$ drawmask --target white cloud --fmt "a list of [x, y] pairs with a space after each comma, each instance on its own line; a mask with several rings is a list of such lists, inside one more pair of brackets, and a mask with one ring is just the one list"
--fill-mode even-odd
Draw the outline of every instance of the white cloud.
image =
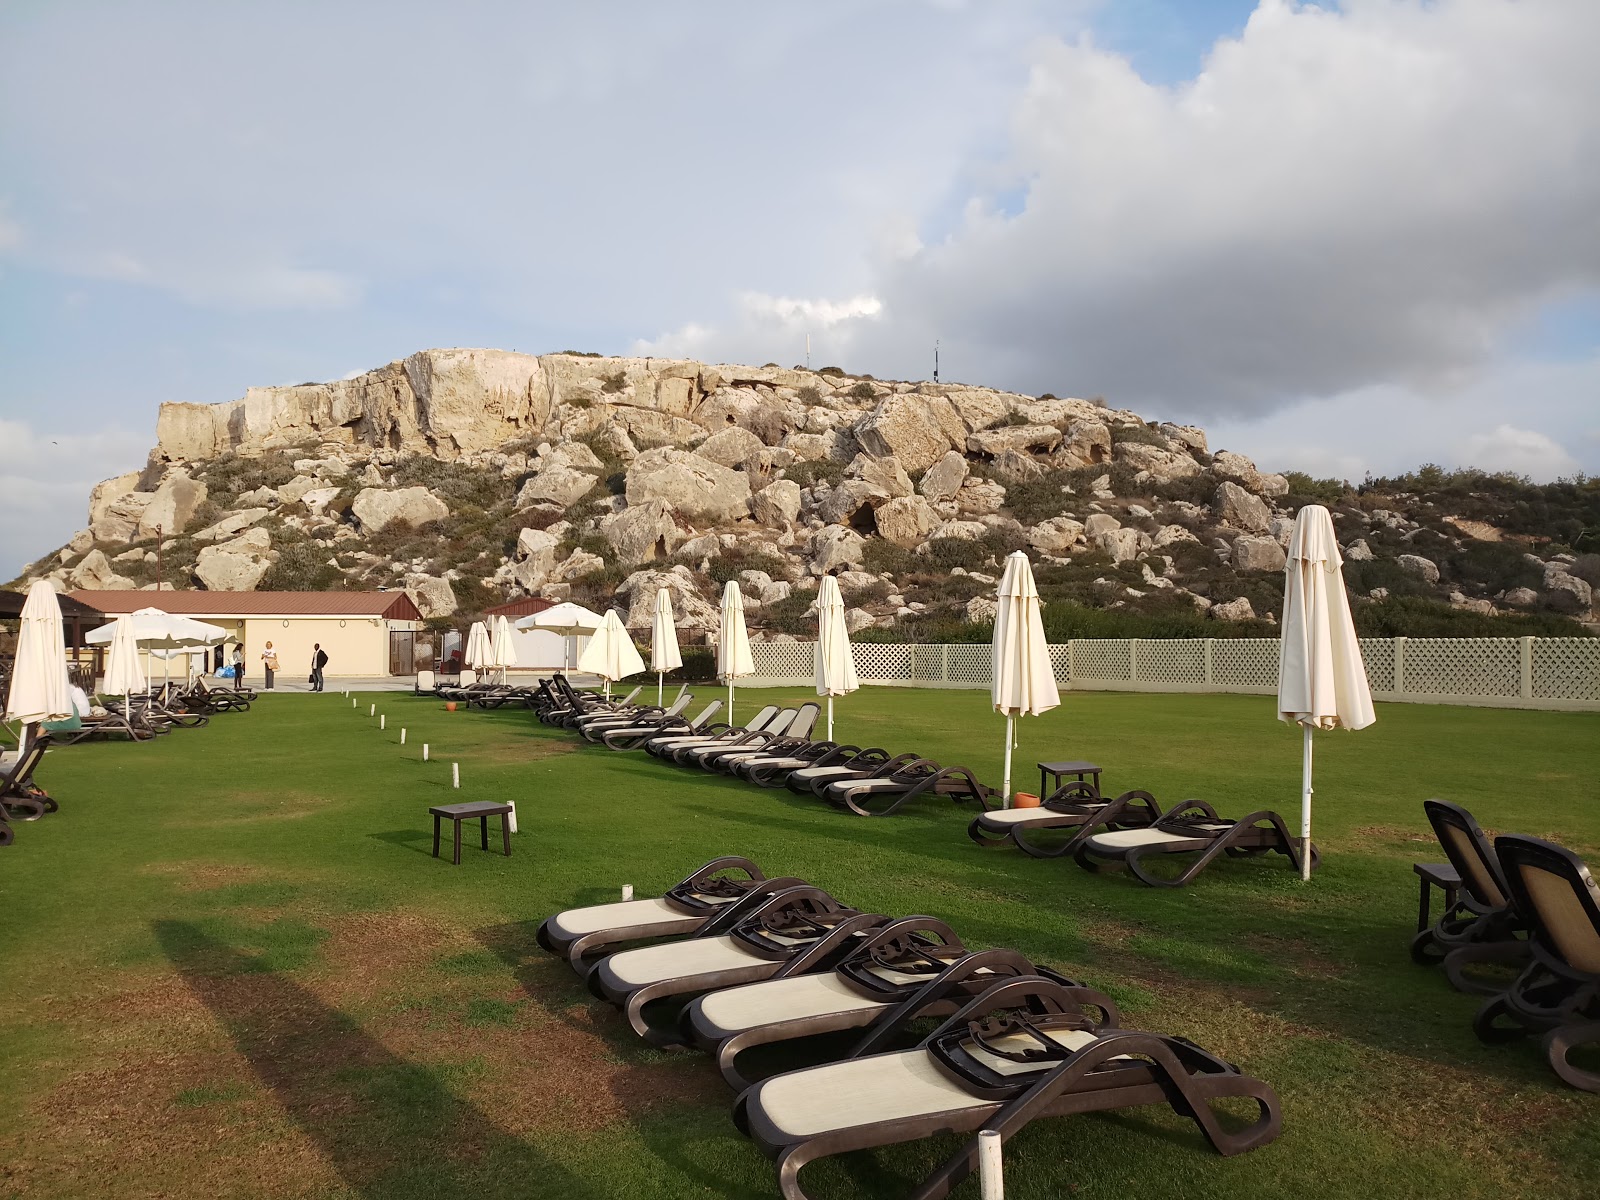
[[813, 365], [827, 365], [830, 356], [848, 350], [861, 325], [879, 317], [883, 306], [876, 297], [865, 295], [836, 300], [777, 297], [751, 292], [739, 296], [736, 320], [719, 328], [692, 323], [653, 339], [636, 341], [631, 351], [636, 354], [665, 357], [710, 357], [729, 362], [757, 362], [778, 361], [786, 365], [801, 362], [809, 340]]
[[34, 557], [65, 542], [75, 530], [84, 527], [89, 491], [96, 482], [141, 466], [151, 438], [121, 429], [104, 429], [85, 434], [49, 433], [26, 421], [0, 418], [0, 444], [6, 448], [0, 459], [0, 510], [6, 517], [0, 524], [0, 579], [11, 579]]
[[1466, 461], [1487, 470], [1506, 471], [1528, 475], [1538, 480], [1547, 480], [1578, 473], [1579, 462], [1551, 438], [1543, 433], [1503, 424], [1491, 431], [1473, 435], [1465, 440], [1463, 447]]
[[23, 241], [23, 231], [21, 225], [9, 217], [3, 206], [0, 206], [0, 253], [19, 247]]

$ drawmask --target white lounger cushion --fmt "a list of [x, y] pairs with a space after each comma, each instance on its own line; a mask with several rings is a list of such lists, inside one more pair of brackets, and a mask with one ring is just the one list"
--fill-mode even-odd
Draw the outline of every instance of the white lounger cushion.
[[[1207, 843], [1212, 839], [1203, 835], [1186, 835], [1153, 828], [1113, 831], [1091, 836], [1088, 844], [1093, 848], [1117, 851], [1123, 851], [1150, 846], [1186, 843]], [[1224, 832], [1231, 826], [1220, 824], [1208, 824], [1198, 827], [1218, 833]]]
[[1071, 824], [1083, 823], [1081, 815], [1066, 814], [1039, 806], [988, 811], [980, 815], [978, 819], [983, 826], [1008, 827], [1034, 823], [1057, 822]]
[[578, 908], [557, 914], [551, 921], [553, 931], [566, 938], [574, 938], [605, 930], [656, 924], [663, 924], [698, 919], [670, 905], [662, 899], [652, 898]]
[[700, 1010], [709, 1021], [720, 1030], [731, 1033], [794, 1019], [885, 1007], [893, 1002], [872, 1000], [847, 985], [832, 972], [818, 975], [800, 976], [734, 987], [707, 994], [699, 1003]]
[[808, 782], [815, 782], [819, 780], [834, 779], [861, 774], [860, 769], [848, 766], [829, 766], [827, 767], [813, 767], [795, 771], [794, 778]]
[[886, 776], [838, 783], [831, 786], [830, 790], [855, 795], [872, 792], [897, 790], [905, 791], [910, 789], [915, 783], [897, 780]]
[[[752, 1107], [762, 1112], [785, 1137], [798, 1139], [895, 1119], [996, 1106], [996, 1102], [977, 1097], [945, 1076], [925, 1050], [910, 1050], [825, 1065], [775, 1076], [760, 1084], [751, 1099]], [[1057, 1030], [1049, 1036], [1072, 1051], [1098, 1040], [1093, 1033]], [[974, 1057], [1005, 1074], [1037, 1069], [977, 1050]], [[1018, 1049], [1036, 1045], [1031, 1040], [1017, 1037]]]
[[601, 965], [612, 980], [630, 987], [637, 987], [681, 976], [729, 970], [766, 963], [776, 970], [783, 964], [761, 958], [746, 951], [729, 935], [715, 937], [695, 938], [616, 953], [603, 960]]

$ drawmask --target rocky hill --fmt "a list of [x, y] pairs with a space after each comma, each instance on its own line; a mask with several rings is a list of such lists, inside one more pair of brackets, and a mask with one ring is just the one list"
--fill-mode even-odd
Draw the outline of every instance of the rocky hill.
[[1242, 455], [1210, 448], [1201, 428], [1149, 421], [1096, 400], [1024, 395], [956, 384], [888, 382], [838, 371], [714, 365], [693, 361], [452, 349], [424, 351], [345, 382], [253, 389], [229, 404], [163, 404], [148, 463], [93, 489], [86, 528], [24, 575], [87, 588], [194, 587], [218, 590], [406, 587], [429, 618], [456, 619], [522, 593], [623, 607], [631, 627], [646, 628], [656, 587], [673, 589], [682, 627], [714, 627], [720, 583], [740, 579], [755, 633], [784, 637], [807, 632], [816, 577], [837, 569], [855, 630], [929, 639], [966, 637], [988, 620], [999, 559], [1017, 547], [1032, 553], [1053, 636], [1117, 632], [1242, 634], [1266, 632], [1281, 598], [1284, 549], [1294, 509], [1313, 498], [1333, 507], [1362, 626], [1379, 632], [1574, 632], [1591, 611], [1600, 558], [1575, 552], [1600, 522], [1600, 491], [1580, 480], [1557, 498], [1507, 500], [1520, 481], [1473, 475], [1369, 482], [1361, 488], [1263, 471]]

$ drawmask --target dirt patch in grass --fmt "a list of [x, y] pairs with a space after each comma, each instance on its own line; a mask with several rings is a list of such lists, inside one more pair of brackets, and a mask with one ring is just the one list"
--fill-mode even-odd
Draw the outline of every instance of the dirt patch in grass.
[[233, 794], [205, 810], [205, 815], [185, 814], [181, 824], [185, 830], [226, 827], [234, 825], [299, 819], [319, 814], [337, 806], [341, 799], [335, 796], [291, 791], [244, 791]]
[[179, 891], [189, 892], [202, 891], [238, 884], [258, 881], [268, 874], [265, 869], [245, 864], [229, 864], [200, 861], [149, 863], [138, 870], [140, 874], [173, 878]]
[[1245, 947], [1274, 961], [1286, 963], [1299, 976], [1311, 979], [1338, 979], [1346, 973], [1345, 965], [1321, 952], [1304, 939], [1282, 934], [1264, 931], [1246, 934], [1240, 940]]

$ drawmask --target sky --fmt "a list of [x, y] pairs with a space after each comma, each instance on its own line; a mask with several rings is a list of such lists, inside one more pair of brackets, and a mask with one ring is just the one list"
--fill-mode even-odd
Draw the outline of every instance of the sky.
[[144, 463], [161, 401], [226, 402], [251, 386], [340, 378], [434, 346], [668, 354], [753, 363], [810, 361], [889, 378], [928, 378], [937, 343], [943, 380], [1105, 399], [1151, 418], [1194, 422], [1267, 468], [1357, 479], [1433, 462], [1517, 471], [1541, 480], [1600, 470], [1600, 70], [1600, 4], [1584, 0], [926, 0], [506, 2], [225, 5], [171, 1], [12, 0], [0, 9], [0, 579], [82, 528], [91, 485]]

